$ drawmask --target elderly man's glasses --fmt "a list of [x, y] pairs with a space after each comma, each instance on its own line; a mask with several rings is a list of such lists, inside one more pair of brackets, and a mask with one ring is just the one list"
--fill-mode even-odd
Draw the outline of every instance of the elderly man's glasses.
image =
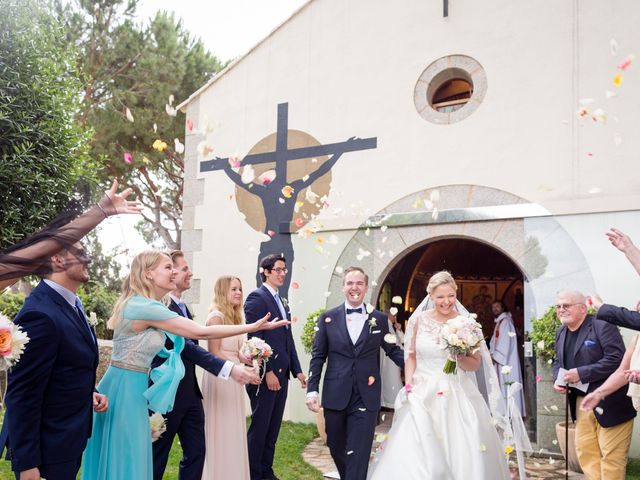
[[583, 303], [573, 303], [571, 304], [558, 304], [554, 306], [557, 311], [563, 310], [567, 310], [576, 305], [583, 305]]

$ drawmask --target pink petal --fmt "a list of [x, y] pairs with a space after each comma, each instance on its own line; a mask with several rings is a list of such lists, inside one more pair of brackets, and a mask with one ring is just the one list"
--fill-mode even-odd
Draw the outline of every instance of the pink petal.
[[632, 63], [634, 59], [634, 55], [632, 54], [627, 56], [624, 60], [617, 65], [617, 68], [624, 71], [627, 70]]
[[129, 152], [124, 152], [123, 158], [126, 163], [131, 164], [132, 162], [132, 154]]
[[299, 289], [299, 284], [296, 282], [292, 282], [291, 284], [291, 288], [294, 289]]
[[193, 121], [191, 119], [187, 119], [186, 124], [188, 131], [191, 132], [193, 131]]
[[535, 376], [535, 380], [536, 382], [540, 382], [541, 380], [541, 374], [540, 376], [539, 374]]

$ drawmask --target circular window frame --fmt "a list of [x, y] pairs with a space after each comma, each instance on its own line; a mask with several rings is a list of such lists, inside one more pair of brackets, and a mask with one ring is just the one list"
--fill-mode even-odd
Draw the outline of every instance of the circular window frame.
[[[431, 123], [442, 125], [452, 124], [463, 120], [475, 112], [482, 102], [487, 90], [487, 79], [483, 67], [474, 58], [464, 55], [449, 55], [432, 62], [422, 73], [416, 83], [414, 90], [414, 104], [417, 111], [420, 116]], [[435, 93], [445, 81], [461, 78], [469, 82], [473, 87], [473, 92], [467, 103], [462, 107], [452, 112], [441, 112], [432, 107], [431, 102]]]

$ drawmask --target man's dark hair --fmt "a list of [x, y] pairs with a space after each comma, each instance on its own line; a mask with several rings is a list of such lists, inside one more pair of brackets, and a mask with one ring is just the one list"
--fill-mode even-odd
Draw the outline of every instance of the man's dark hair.
[[174, 264], [178, 258], [184, 257], [184, 253], [180, 250], [173, 250], [168, 253], [168, 255]]
[[262, 281], [265, 282], [266, 278], [265, 271], [270, 271], [274, 268], [276, 261], [282, 261], [286, 264], [286, 260], [284, 256], [280, 254], [271, 254], [261, 259], [260, 264], [260, 273]]
[[343, 286], [344, 284], [344, 280], [349, 273], [356, 271], [362, 273], [364, 276], [366, 285], [368, 285], [369, 281], [369, 277], [368, 276], [362, 268], [354, 266], [350, 266], [344, 270], [342, 278], [343, 278]]
[[492, 306], [493, 304], [497, 304], [501, 305], [502, 311], [506, 313], [510, 312], [509, 311], [507, 307], [503, 301], [499, 300], [495, 300], [492, 302]]

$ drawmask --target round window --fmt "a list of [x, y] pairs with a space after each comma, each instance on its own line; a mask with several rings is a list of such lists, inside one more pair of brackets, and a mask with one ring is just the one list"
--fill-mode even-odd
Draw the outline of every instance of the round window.
[[438, 59], [426, 68], [418, 79], [414, 91], [414, 103], [418, 112], [425, 120], [439, 124], [448, 124], [457, 122], [467, 117], [476, 110], [482, 101], [486, 92], [487, 85], [486, 76], [482, 67], [477, 61], [470, 57], [462, 55], [453, 55]]

